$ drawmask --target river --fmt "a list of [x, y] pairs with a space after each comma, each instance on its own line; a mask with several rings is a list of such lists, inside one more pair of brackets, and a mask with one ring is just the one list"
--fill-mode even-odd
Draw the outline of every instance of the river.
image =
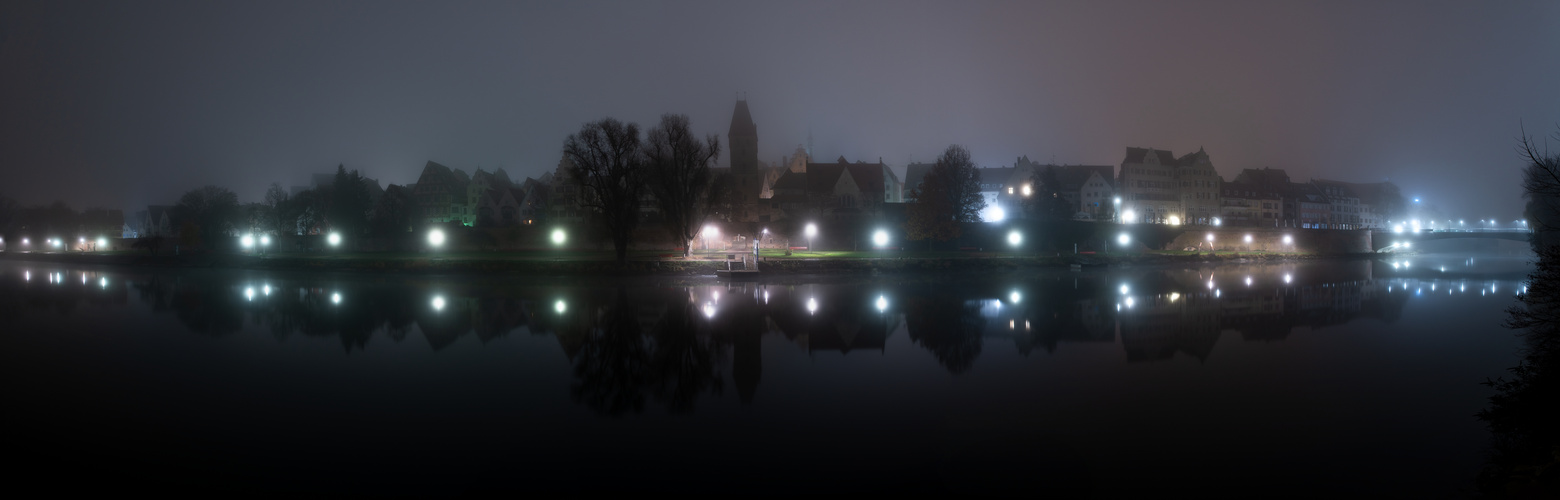
[[13, 485], [222, 491], [458, 494], [601, 490], [724, 493], [1024, 492], [1095, 496], [1380, 494], [1441, 497], [1470, 491], [1490, 439], [1477, 413], [1491, 391], [1477, 383], [1513, 365], [1519, 340], [1500, 324], [1529, 267], [1524, 256], [1429, 254], [1384, 259], [962, 275], [800, 276], [773, 283], [728, 285], [707, 277], [617, 280], [120, 268], [0, 261], [0, 383], [5, 393]]

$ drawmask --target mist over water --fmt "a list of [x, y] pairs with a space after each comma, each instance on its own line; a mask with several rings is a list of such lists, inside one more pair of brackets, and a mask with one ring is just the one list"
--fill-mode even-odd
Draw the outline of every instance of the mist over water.
[[52, 472], [65, 463], [117, 471], [122, 482], [178, 487], [258, 483], [274, 489], [449, 493], [446, 478], [459, 475], [471, 491], [682, 489], [722, 491], [758, 480], [792, 492], [997, 491], [1041, 483], [1049, 491], [1107, 495], [1229, 492], [1248, 484], [1292, 484], [1297, 492], [1350, 491], [1439, 494], [1468, 490], [1489, 436], [1474, 417], [1489, 391], [1476, 383], [1508, 366], [1519, 340], [1499, 326], [1532, 256], [1504, 247], [1387, 256], [1382, 259], [876, 278], [796, 277], [780, 283], [726, 285], [706, 278], [621, 280], [415, 276], [75, 267], [11, 261], [0, 263], [0, 386], [13, 400], [10, 422], [35, 431], [7, 438], [7, 447], [39, 457], [25, 471]]

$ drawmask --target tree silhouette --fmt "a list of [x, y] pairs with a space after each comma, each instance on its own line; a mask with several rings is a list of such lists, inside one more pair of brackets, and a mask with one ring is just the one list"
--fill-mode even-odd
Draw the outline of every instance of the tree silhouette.
[[717, 200], [712, 185], [711, 167], [720, 152], [720, 144], [717, 135], [708, 135], [702, 142], [691, 132], [687, 115], [664, 114], [658, 127], [650, 129], [644, 149], [644, 154], [649, 173], [649, 187], [657, 200], [667, 228], [675, 240], [684, 244], [684, 258], [690, 257], [693, 242], [708, 216], [716, 207]]
[[908, 238], [912, 240], [924, 240], [947, 241], [958, 237], [961, 233], [960, 224], [980, 221], [979, 212], [987, 206], [980, 193], [979, 174], [970, 158], [970, 152], [962, 146], [952, 144], [937, 160], [933, 167], [927, 172], [921, 186], [910, 194], [916, 201], [907, 207], [906, 229]]
[[604, 119], [584, 124], [580, 131], [567, 137], [563, 150], [564, 156], [573, 166], [570, 173], [581, 187], [580, 205], [598, 212], [613, 242], [618, 262], [625, 263], [632, 233], [639, 223], [639, 207], [644, 181], [643, 157], [638, 126], [632, 123], [625, 124], [613, 118]]

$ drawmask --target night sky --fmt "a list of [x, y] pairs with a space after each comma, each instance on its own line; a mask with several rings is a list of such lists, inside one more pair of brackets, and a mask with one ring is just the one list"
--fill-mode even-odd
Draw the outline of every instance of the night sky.
[[77, 208], [103, 206], [133, 211], [149, 203], [173, 203], [181, 192], [207, 183], [231, 187], [243, 201], [258, 201], [268, 184], [300, 185], [342, 163], [386, 184], [412, 183], [428, 159], [463, 169], [504, 167], [513, 177], [537, 176], [557, 165], [563, 140], [584, 122], [608, 115], [649, 126], [665, 111], [689, 114], [696, 129], [724, 137], [736, 93], [745, 91], [760, 132], [759, 159], [774, 163], [812, 136], [816, 157], [889, 162], [930, 161], [950, 143], [966, 144], [982, 166], [1009, 166], [1020, 154], [1044, 162], [1120, 165], [1126, 146], [1167, 148], [1179, 155], [1204, 146], [1227, 181], [1245, 167], [1286, 168], [1297, 181], [1317, 177], [1362, 181], [1389, 179], [1452, 216], [1518, 218], [1520, 211], [1516, 142], [1523, 124], [1532, 135], [1549, 135], [1560, 121], [1560, 2], [1078, 2], [1039, 6], [1031, 2], [279, 2], [8, 2], [0, 3], [0, 193], [28, 205], [63, 200]]

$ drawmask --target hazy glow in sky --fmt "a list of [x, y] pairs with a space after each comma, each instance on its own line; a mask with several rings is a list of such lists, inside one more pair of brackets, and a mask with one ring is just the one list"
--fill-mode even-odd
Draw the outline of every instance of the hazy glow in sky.
[[894, 166], [931, 159], [950, 143], [967, 144], [982, 166], [1008, 166], [1021, 154], [1039, 161], [1120, 165], [1126, 146], [1155, 147], [1181, 154], [1204, 146], [1226, 180], [1248, 167], [1286, 168], [1297, 181], [1317, 177], [1364, 181], [1391, 180], [1452, 216], [1517, 218], [1520, 210], [1515, 142], [1524, 122], [1530, 134], [1549, 134], [1560, 113], [1560, 3], [1297, 2], [1287, 5], [1244, 2], [1081, 2], [1039, 6], [1032, 2], [567, 2], [5, 2], [0, 10], [0, 192], [30, 204], [62, 199], [76, 206], [130, 207], [171, 202], [183, 191], [207, 183], [233, 187], [244, 201], [258, 200], [267, 184], [299, 185], [342, 162], [386, 183], [412, 183], [427, 159], [466, 169], [504, 167], [513, 177], [536, 176], [555, 167], [563, 139], [586, 121], [609, 115], [650, 126], [661, 112], [689, 113], [696, 128], [724, 135], [736, 92], [746, 92], [760, 133], [759, 158], [773, 164], [811, 136], [819, 159], [883, 160]]

